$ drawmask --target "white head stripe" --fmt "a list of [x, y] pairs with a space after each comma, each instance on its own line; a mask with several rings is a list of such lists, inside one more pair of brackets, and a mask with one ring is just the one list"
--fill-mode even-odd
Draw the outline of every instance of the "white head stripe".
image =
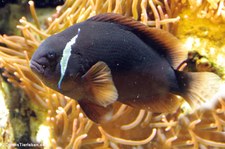
[[80, 28], [78, 28], [78, 32], [77, 35], [72, 38], [66, 45], [63, 51], [63, 54], [61, 60], [60, 59], [61, 74], [60, 80], [58, 82], [58, 86], [59, 90], [61, 88], [61, 84], [66, 71], [69, 59], [71, 55], [72, 47], [72, 45], [76, 43], [76, 38], [77, 40], [80, 30]]

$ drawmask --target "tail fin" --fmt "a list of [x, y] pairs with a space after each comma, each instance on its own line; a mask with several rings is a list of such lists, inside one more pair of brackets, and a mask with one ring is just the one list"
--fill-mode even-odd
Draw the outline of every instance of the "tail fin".
[[183, 72], [175, 71], [177, 78], [179, 86], [181, 93], [180, 95], [189, 103], [191, 107], [195, 108], [199, 107], [199, 105], [210, 100], [214, 98], [214, 96], [218, 93], [222, 83], [222, 81], [216, 74], [209, 72]]

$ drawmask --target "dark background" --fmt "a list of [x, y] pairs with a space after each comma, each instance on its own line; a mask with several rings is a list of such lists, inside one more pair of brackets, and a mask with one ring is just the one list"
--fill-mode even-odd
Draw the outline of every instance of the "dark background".
[[[41, 7], [54, 7], [58, 5], [62, 5], [63, 4], [65, 0], [33, 0], [35, 4], [35, 6], [40, 8]], [[4, 7], [7, 3], [22, 4], [26, 3], [30, 0], [0, 0], [0, 8]]]

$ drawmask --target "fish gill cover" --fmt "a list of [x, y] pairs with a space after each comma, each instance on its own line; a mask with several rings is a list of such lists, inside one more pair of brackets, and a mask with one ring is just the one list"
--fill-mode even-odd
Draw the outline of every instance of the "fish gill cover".
[[186, 112], [189, 110], [185, 103], [174, 113], [165, 113], [157, 114], [147, 111], [134, 109], [128, 106], [117, 103], [113, 106], [117, 109], [113, 116], [113, 120], [108, 123], [100, 125], [95, 124], [84, 116], [77, 102], [66, 97], [46, 87], [31, 71], [29, 67], [29, 61], [32, 55], [39, 45], [41, 41], [55, 33], [59, 32], [74, 24], [101, 13], [112, 12], [131, 17], [150, 27], [154, 27], [163, 29], [172, 33], [182, 41], [190, 51], [190, 60], [184, 69], [191, 69], [197, 71], [214, 71], [224, 79], [224, 63], [225, 53], [224, 39], [220, 32], [224, 32], [225, 9], [223, 0], [212, 1], [180, 0], [131, 0], [74, 0], [67, 0], [64, 5], [56, 7], [56, 13], [47, 19], [46, 26], [40, 24], [35, 10], [33, 1], [29, 1], [30, 8], [33, 18], [33, 22], [29, 22], [25, 17], [20, 18], [20, 23], [17, 27], [21, 32], [21, 36], [14, 36], [0, 35], [0, 42], [6, 46], [0, 46], [0, 65], [3, 70], [2, 75], [8, 79], [6, 80], [15, 86], [23, 89], [28, 97], [31, 104], [35, 104], [42, 108], [46, 116], [39, 130], [43, 130], [48, 138], [44, 138], [38, 131], [36, 140], [44, 143], [44, 148], [91, 148], [95, 147], [100, 148], [130, 148], [130, 146], [148, 148], [181, 148], [185, 147], [198, 148], [206, 148], [210, 147], [221, 148], [225, 148], [225, 138], [224, 134], [225, 122], [225, 102], [224, 98], [218, 98], [215, 107], [208, 109], [201, 109], [190, 112]]

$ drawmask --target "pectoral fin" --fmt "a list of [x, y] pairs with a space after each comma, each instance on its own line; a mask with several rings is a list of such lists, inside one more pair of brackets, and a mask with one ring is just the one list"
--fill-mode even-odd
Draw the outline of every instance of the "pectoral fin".
[[114, 103], [117, 100], [118, 96], [117, 90], [114, 85], [109, 67], [103, 62], [98, 62], [90, 68], [86, 74], [81, 77], [84, 79], [84, 87], [87, 94], [87, 98], [93, 102], [94, 103], [101, 106], [106, 107], [110, 104]]
[[108, 105], [107, 107], [103, 107], [90, 102], [91, 101], [85, 100], [87, 99], [83, 99], [79, 101], [78, 101], [81, 108], [87, 117], [93, 121], [97, 123], [101, 123], [106, 122], [110, 120], [111, 120], [113, 112], [113, 108], [112, 105]]

